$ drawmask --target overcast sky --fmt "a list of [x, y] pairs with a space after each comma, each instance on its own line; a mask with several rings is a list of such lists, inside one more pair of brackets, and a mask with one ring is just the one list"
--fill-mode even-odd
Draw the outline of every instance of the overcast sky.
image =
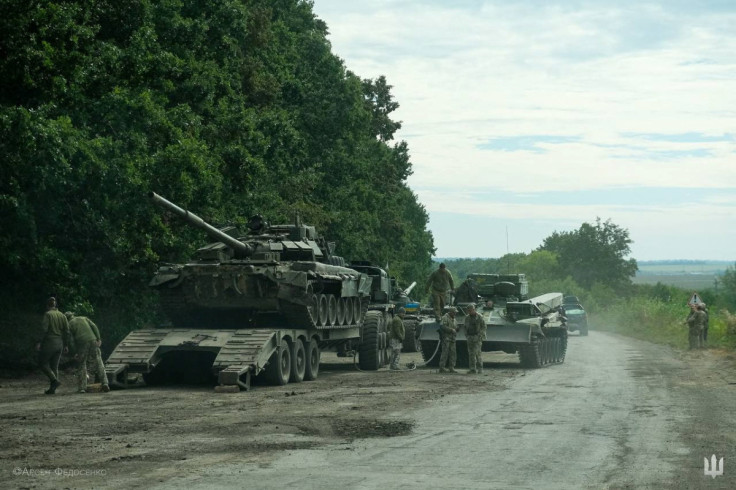
[[333, 52], [345, 61], [346, 67], [364, 79], [385, 75], [400, 106], [393, 116], [404, 124], [397, 138], [408, 142], [414, 173], [408, 182], [428, 211], [439, 257], [499, 257], [508, 251], [529, 253], [554, 231], [569, 231], [597, 218], [608, 219], [630, 231], [633, 256], [639, 260], [670, 259], [736, 260], [736, 9], [736, 1], [595, 2], [540, 0], [366, 1], [314, 0], [314, 12], [328, 24]]

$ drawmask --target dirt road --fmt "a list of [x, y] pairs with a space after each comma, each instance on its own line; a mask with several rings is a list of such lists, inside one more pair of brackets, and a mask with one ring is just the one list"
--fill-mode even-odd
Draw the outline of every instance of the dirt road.
[[[736, 464], [736, 371], [733, 358], [717, 352], [678, 353], [664, 347], [592, 331], [589, 337], [571, 337], [566, 364], [538, 370], [520, 370], [514, 356], [484, 353], [486, 367], [484, 376], [441, 375], [429, 370], [365, 373], [354, 371], [351, 360], [327, 358], [317, 381], [279, 387], [257, 386], [249, 393], [216, 394], [206, 387], [145, 388], [101, 394], [75, 394], [71, 375], [53, 398], [40, 394], [45, 386], [40, 377], [0, 382], [0, 487], [7, 488], [215, 488], [451, 488], [733, 488], [736, 484], [730, 465]], [[724, 475], [714, 478], [703, 475], [703, 457], [724, 457]], [[403, 355], [402, 362], [419, 359], [417, 355]]]

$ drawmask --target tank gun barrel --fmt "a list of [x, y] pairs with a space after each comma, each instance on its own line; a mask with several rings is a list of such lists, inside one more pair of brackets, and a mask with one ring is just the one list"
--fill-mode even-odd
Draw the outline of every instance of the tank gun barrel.
[[196, 215], [178, 206], [159, 195], [154, 192], [150, 192], [149, 196], [153, 202], [176, 215], [192, 226], [202, 229], [213, 239], [224, 243], [232, 248], [241, 255], [251, 255], [252, 249], [250, 246], [230, 236], [211, 225]]
[[404, 290], [404, 294], [408, 296], [416, 285], [417, 283], [415, 280], [409, 287]]

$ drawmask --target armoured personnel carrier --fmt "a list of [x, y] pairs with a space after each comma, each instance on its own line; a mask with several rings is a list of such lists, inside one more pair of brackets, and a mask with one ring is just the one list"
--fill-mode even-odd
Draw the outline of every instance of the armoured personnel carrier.
[[378, 369], [380, 356], [380, 332], [373, 326], [364, 323], [371, 287], [371, 277], [344, 266], [344, 260], [333, 254], [334, 246], [318, 234], [313, 226], [303, 225], [297, 218], [293, 224], [271, 225], [258, 215], [247, 221], [247, 232], [241, 233], [234, 227], [217, 228], [158, 195], [150, 193], [152, 201], [191, 225], [205, 231], [214, 242], [199, 248], [192, 260], [184, 264], [167, 264], [160, 267], [149, 285], [159, 291], [162, 309], [171, 321], [171, 328], [132, 331], [116, 348], [107, 361], [108, 376], [119, 385], [125, 385], [130, 373], [142, 373], [147, 383], [155, 383], [194, 365], [207, 365], [210, 374], [217, 375], [221, 386], [239, 386], [248, 390], [251, 377], [264, 372], [271, 383], [280, 384], [315, 379], [318, 373], [321, 349], [349, 346], [359, 349], [361, 366], [365, 369]]
[[[501, 351], [512, 354], [516, 352], [523, 367], [534, 368], [564, 362], [567, 346], [567, 329], [562, 311], [562, 293], [550, 293], [528, 299], [528, 284], [523, 274], [505, 275], [483, 274], [472, 274], [457, 288], [454, 304], [457, 308], [456, 322], [460, 327], [456, 339], [458, 367], [468, 367], [467, 343], [463, 327], [467, 305], [471, 303], [476, 304], [476, 311], [483, 316], [486, 324], [486, 336], [482, 344], [482, 352]], [[420, 339], [425, 360], [432, 366], [439, 365], [439, 355], [431, 356], [437, 351], [439, 340], [439, 324], [432, 320], [423, 322]]]

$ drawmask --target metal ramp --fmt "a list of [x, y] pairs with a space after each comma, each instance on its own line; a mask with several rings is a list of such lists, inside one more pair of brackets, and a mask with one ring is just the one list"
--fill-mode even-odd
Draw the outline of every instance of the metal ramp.
[[[276, 349], [280, 340], [277, 335], [278, 331], [270, 330], [237, 330], [222, 347], [213, 364], [213, 371], [218, 371], [218, 381], [221, 386], [238, 386], [246, 391], [250, 389], [251, 376], [256, 376], [263, 370], [268, 360]], [[240, 379], [245, 374], [245, 380]]]
[[137, 372], [148, 372], [151, 368], [151, 360], [162, 341], [169, 333], [169, 329], [145, 329], [131, 332], [114, 350], [105, 363], [105, 370], [110, 384], [121, 387], [127, 385], [127, 372], [132, 369]]
[[285, 331], [294, 338], [305, 332], [291, 330], [287, 331], [266, 329], [228, 330], [193, 329], [144, 329], [131, 332], [115, 349], [107, 360], [105, 368], [110, 385], [120, 388], [128, 386], [128, 375], [133, 373], [150, 374], [168, 354], [175, 352], [199, 352], [204, 351], [217, 353], [210, 369], [212, 373], [217, 375], [219, 384], [218, 391], [230, 391], [249, 390], [252, 376], [258, 375], [265, 367], [269, 359], [280, 343]]

